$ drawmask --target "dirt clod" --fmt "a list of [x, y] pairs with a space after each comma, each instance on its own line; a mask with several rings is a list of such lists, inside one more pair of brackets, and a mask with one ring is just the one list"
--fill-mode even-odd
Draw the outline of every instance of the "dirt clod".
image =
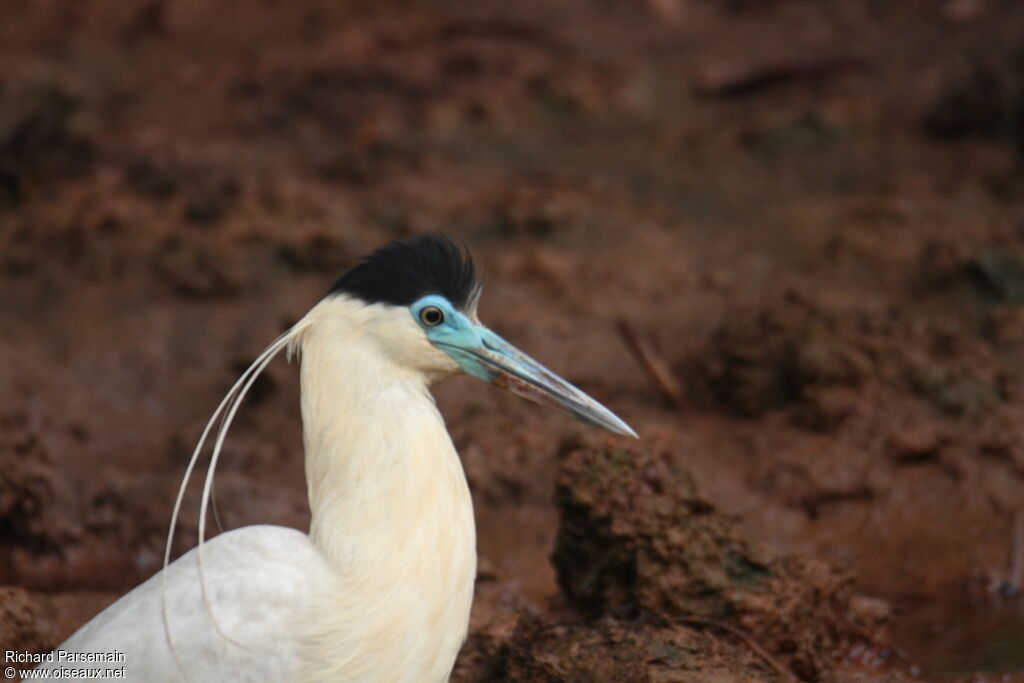
[[863, 608], [864, 600], [857, 601], [851, 577], [821, 561], [794, 558], [772, 559], [745, 539], [733, 522], [695, 495], [691, 476], [672, 467], [667, 459], [642, 452], [577, 450], [568, 455], [563, 464], [556, 497], [561, 516], [553, 559], [564, 594], [577, 609], [585, 613], [633, 610], [661, 615], [725, 621], [748, 634], [781, 658], [803, 680], [818, 680], [855, 645], [876, 644], [883, 640], [878, 628], [885, 614]]
[[716, 638], [695, 628], [660, 620], [624, 620], [607, 617], [587, 622], [563, 623], [528, 615], [520, 619], [511, 638], [497, 650], [490, 673], [491, 680], [554, 683], [582, 683], [590, 681], [632, 681], [643, 682], [692, 681], [696, 683], [747, 683], [783, 680], [772, 668], [742, 644]]
[[30, 184], [83, 172], [90, 166], [95, 157], [95, 144], [91, 131], [81, 115], [84, 107], [81, 97], [71, 88], [57, 80], [10, 82], [0, 81], [0, 204], [21, 202]]
[[[12, 413], [0, 416], [0, 541], [10, 549], [16, 547], [32, 552], [53, 551], [74, 538], [78, 532], [53, 513], [56, 491], [56, 475], [52, 461], [38, 437], [29, 426], [24, 413]], [[5, 562], [0, 559], [0, 569]]]
[[43, 621], [41, 608], [26, 591], [16, 587], [0, 586], [0, 646], [5, 650], [34, 653], [49, 651], [56, 643], [56, 639], [50, 628]]

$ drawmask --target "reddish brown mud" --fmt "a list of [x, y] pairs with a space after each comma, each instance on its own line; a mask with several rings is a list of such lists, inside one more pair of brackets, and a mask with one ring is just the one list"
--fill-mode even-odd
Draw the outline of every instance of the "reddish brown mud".
[[[753, 681], [1024, 680], [1024, 6], [1010, 0], [771, 0], [569, 0], [508, 3], [433, 2], [9, 0], [0, 23], [0, 535], [0, 649], [46, 650], [157, 568], [174, 492], [203, 423], [240, 370], [360, 255], [391, 238], [437, 229], [467, 242], [487, 273], [481, 316], [503, 335], [607, 404], [639, 431], [640, 442], [610, 437], [468, 378], [451, 380], [436, 391], [474, 492], [481, 562], [469, 640], [455, 670], [457, 681]], [[270, 365], [235, 424], [217, 479], [217, 500], [224, 527], [264, 522], [306, 527], [296, 371], [281, 361]], [[191, 490], [176, 553], [194, 544], [198, 493]]]

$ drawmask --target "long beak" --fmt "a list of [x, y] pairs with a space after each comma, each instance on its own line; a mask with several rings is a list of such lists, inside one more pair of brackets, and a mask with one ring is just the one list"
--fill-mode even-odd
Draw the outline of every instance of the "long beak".
[[633, 429], [604, 406], [533, 359], [510, 344], [498, 335], [483, 326], [476, 326], [473, 342], [463, 343], [457, 341], [437, 343], [470, 374], [539, 404], [550, 406], [572, 415], [584, 423], [603, 428], [615, 433], [639, 438]]

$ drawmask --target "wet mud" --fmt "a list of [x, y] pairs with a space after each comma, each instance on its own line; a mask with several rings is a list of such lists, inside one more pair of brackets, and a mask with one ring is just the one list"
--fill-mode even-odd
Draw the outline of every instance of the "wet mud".
[[[387, 240], [434, 229], [467, 242], [487, 276], [480, 317], [507, 338], [611, 407], [639, 432], [640, 442], [610, 437], [465, 377], [448, 381], [435, 391], [474, 491], [481, 565], [469, 636], [452, 678], [457, 681], [1024, 681], [1024, 9], [1008, 0], [835, 1], [641, 0], [627, 2], [423, 3], [246, 2], [10, 0], [0, 23], [0, 563], [0, 649], [47, 650], [159, 567], [173, 497], [194, 442], [225, 390], [265, 344], [302, 315], [357, 258]], [[276, 360], [254, 387], [228, 441], [217, 480], [218, 519], [225, 529], [258, 522], [307, 526], [296, 369]], [[199, 492], [192, 489], [175, 554], [195, 543]]]

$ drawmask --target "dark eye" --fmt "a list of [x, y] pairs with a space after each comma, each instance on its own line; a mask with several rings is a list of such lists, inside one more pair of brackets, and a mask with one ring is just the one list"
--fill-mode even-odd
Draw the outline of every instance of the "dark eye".
[[420, 314], [420, 318], [423, 323], [428, 326], [434, 326], [438, 325], [444, 321], [444, 315], [440, 308], [436, 306], [428, 306], [421, 310]]

